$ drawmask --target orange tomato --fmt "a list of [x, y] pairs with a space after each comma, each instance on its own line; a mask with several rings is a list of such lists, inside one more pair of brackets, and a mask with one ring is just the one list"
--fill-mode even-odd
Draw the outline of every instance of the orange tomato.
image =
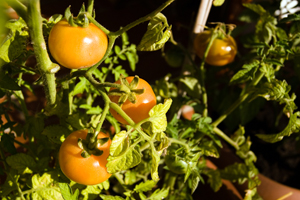
[[181, 108], [182, 114], [183, 117], [188, 120], [191, 120], [193, 115], [195, 112], [194, 108], [191, 106], [187, 105], [183, 105]]
[[[140, 95], [136, 95], [137, 100], [135, 104], [132, 103], [128, 100], [127, 99], [121, 108], [135, 123], [141, 122], [140, 121], [149, 117], [149, 112], [156, 104], [156, 97], [153, 91], [151, 86], [144, 80], [140, 78], [139, 77], [139, 82], [137, 88], [135, 89], [145, 89], [144, 93]], [[128, 125], [127, 121], [117, 113], [114, 109], [110, 109], [110, 111], [114, 118], [118, 120], [120, 123]], [[110, 100], [115, 103], [118, 103], [120, 96], [117, 96], [109, 95]], [[126, 77], [126, 79], [130, 84], [134, 77], [132, 76], [128, 77]], [[120, 83], [119, 79], [118, 81], [114, 83]], [[111, 88], [110, 90], [114, 89], [115, 88]]]
[[58, 63], [67, 68], [71, 69], [75, 69], [86, 68], [91, 66], [95, 64], [101, 60], [105, 54], [107, 49], [108, 43], [107, 35], [101, 30], [93, 24], [91, 22], [88, 27], [84, 28], [80, 27], [73, 27], [65, 20], [60, 20], [52, 29], [49, 36], [48, 43], [50, 52], [53, 57]]
[[[207, 63], [214, 66], [223, 66], [228, 64], [234, 61], [234, 59], [237, 53], [237, 46], [235, 40], [230, 36], [224, 36], [224, 38], [216, 38], [213, 42], [211, 46], [205, 61]], [[209, 30], [200, 33], [195, 37], [194, 44], [194, 48], [197, 55], [202, 59], [205, 51], [210, 40], [212, 34], [213, 33]]]
[[[82, 149], [78, 145], [78, 138], [85, 139], [88, 133], [88, 130], [79, 130], [70, 134], [65, 140], [62, 144], [59, 151], [59, 161], [60, 167], [63, 173], [70, 179], [78, 183], [85, 185], [93, 185], [101, 183], [108, 179], [112, 175], [107, 172], [106, 163], [107, 165], [107, 159], [109, 155], [109, 150], [111, 143], [111, 138], [106, 143], [102, 145], [97, 147], [98, 149], [103, 151], [103, 154], [99, 156], [92, 155], [86, 159], [81, 156]], [[100, 132], [97, 139], [102, 138], [109, 137], [109, 135], [102, 132]]]

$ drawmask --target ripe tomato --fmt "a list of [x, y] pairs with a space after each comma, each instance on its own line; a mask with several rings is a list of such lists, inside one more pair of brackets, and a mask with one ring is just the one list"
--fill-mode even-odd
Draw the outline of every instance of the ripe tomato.
[[[140, 121], [149, 117], [149, 112], [156, 104], [156, 97], [150, 85], [144, 80], [140, 78], [139, 77], [139, 82], [137, 88], [135, 89], [145, 89], [144, 93], [140, 95], [136, 95], [137, 101], [135, 104], [132, 103], [128, 100], [126, 100], [124, 104], [122, 106], [122, 110], [136, 123], [140, 122]], [[118, 114], [115, 110], [111, 109], [110, 110], [110, 111], [114, 118], [118, 120], [120, 123], [124, 124], [128, 124], [125, 119]], [[117, 103], [118, 103], [119, 97], [120, 96], [114, 96], [110, 95], [109, 97], [112, 102]], [[126, 80], [130, 83], [134, 78], [133, 76], [129, 76], [131, 77], [126, 77]], [[114, 83], [120, 83], [119, 79], [118, 81]], [[111, 90], [115, 88], [111, 88], [110, 90]]]
[[[107, 165], [107, 159], [109, 155], [109, 150], [111, 143], [110, 139], [104, 144], [98, 147], [98, 149], [103, 151], [103, 154], [100, 156], [91, 155], [91, 156], [87, 158], [83, 158], [81, 155], [82, 150], [78, 147], [78, 138], [85, 139], [88, 133], [88, 130], [79, 130], [70, 134], [65, 140], [62, 144], [59, 151], [59, 162], [62, 172], [70, 179], [78, 183], [85, 185], [93, 185], [101, 183], [108, 179], [112, 175], [107, 172], [106, 163]], [[102, 138], [109, 137], [109, 135], [102, 132], [100, 132], [97, 139]]]
[[182, 115], [183, 117], [188, 120], [192, 120], [192, 117], [195, 112], [194, 108], [192, 106], [188, 105], [184, 105], [181, 107]]
[[51, 54], [56, 61], [63, 66], [70, 69], [77, 69], [90, 67], [100, 61], [103, 57], [107, 49], [108, 43], [107, 35], [101, 30], [93, 24], [91, 22], [88, 27], [84, 28], [80, 27], [74, 27], [70, 26], [66, 20], [60, 20], [52, 29], [49, 36], [48, 43]]
[[[214, 66], [223, 66], [233, 62], [237, 52], [237, 46], [235, 40], [230, 36], [226, 36], [223, 38], [216, 38], [213, 42], [211, 46], [205, 61], [207, 63]], [[210, 40], [212, 33], [212, 32], [208, 30], [200, 33], [195, 37], [194, 44], [194, 48], [197, 55], [202, 59], [207, 46]]]

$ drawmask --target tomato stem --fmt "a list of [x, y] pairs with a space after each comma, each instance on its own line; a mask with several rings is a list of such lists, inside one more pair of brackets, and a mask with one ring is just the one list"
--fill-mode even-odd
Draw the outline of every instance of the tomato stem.
[[59, 66], [51, 62], [47, 50], [45, 41], [43, 37], [42, 20], [40, 9], [40, 4], [39, 0], [30, 0], [28, 7], [28, 19], [27, 23], [29, 28], [30, 35], [33, 43], [33, 46], [37, 61], [38, 65], [44, 84], [45, 91], [47, 100], [47, 103], [51, 106], [55, 104], [56, 100], [56, 89], [55, 76], [53, 72], [56, 72]]
[[97, 125], [94, 136], [95, 140], [96, 139], [98, 135], [101, 130], [102, 126], [108, 112], [110, 107], [109, 104], [110, 103], [105, 102], [105, 105], [102, 113], [101, 114], [100, 120], [98, 124]]
[[118, 31], [111, 33], [111, 35], [114, 35], [119, 36], [125, 32], [126, 32], [132, 28], [142, 23], [150, 20], [172, 3], [175, 0], [169, 0], [165, 2], [159, 7], [155, 10], [149, 14], [131, 23], [124, 27], [119, 29]]
[[[29, 115], [28, 110], [26, 104], [24, 100], [24, 96], [21, 90], [17, 91], [14, 91], [14, 93], [17, 98], [18, 99], [21, 106], [21, 108], [24, 113], [25, 119], [28, 118]], [[22, 80], [21, 78], [20, 80]]]
[[218, 36], [217, 29], [215, 29], [212, 33], [210, 40], [206, 48], [204, 53], [203, 58], [200, 65], [200, 80], [201, 88], [202, 94], [201, 92], [202, 98], [202, 102], [204, 106], [203, 115], [203, 117], [207, 117], [208, 113], [207, 96], [207, 94], [205, 84], [205, 73], [206, 71], [204, 67], [206, 58], [209, 52], [211, 45], [212, 47], [213, 42], [217, 37]]
[[180, 145], [184, 147], [187, 151], [188, 154], [190, 152], [190, 148], [186, 141], [176, 140], [178, 139], [173, 138], [169, 138], [167, 139], [171, 142], [169, 143], [175, 143]]
[[89, 0], [88, 3], [87, 11], [92, 17], [93, 13], [94, 5], [94, 0]]
[[221, 130], [219, 128], [215, 127], [213, 130], [215, 133], [223, 139], [237, 150], [239, 150], [239, 145], [235, 142], [229, 137]]
[[[251, 92], [252, 91], [248, 90], [233, 103], [218, 119], [214, 121], [211, 125], [216, 127], [232, 112], [242, 103], [244, 102], [251, 93]], [[258, 73], [257, 75], [249, 85], [249, 89], [250, 88], [254, 86], [257, 85], [264, 75], [264, 72], [258, 71]]]

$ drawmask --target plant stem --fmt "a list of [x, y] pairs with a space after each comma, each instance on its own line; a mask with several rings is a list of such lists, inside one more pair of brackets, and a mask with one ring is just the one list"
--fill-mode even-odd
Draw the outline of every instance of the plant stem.
[[18, 99], [21, 106], [22, 111], [24, 112], [25, 118], [25, 119], [28, 118], [29, 115], [27, 107], [24, 100], [24, 96], [21, 90], [17, 91], [14, 91], [14, 93], [17, 98]]
[[33, 46], [37, 61], [40, 72], [43, 80], [47, 101], [50, 106], [54, 105], [56, 100], [56, 89], [55, 76], [53, 72], [57, 71], [59, 68], [59, 66], [51, 62], [47, 50], [45, 41], [43, 37], [42, 20], [40, 9], [40, 4], [39, 0], [30, 0], [28, 7], [28, 19], [27, 23], [29, 28], [29, 30], [33, 44]]
[[218, 128], [216, 126], [213, 130], [215, 133], [231, 145], [237, 150], [239, 149], [239, 145], [235, 142], [222, 131]]
[[113, 33], [110, 34], [115, 35], [119, 36], [125, 32], [138, 25], [146, 21], [148, 21], [150, 20], [160, 12], [163, 10], [173, 2], [175, 0], [168, 0], [159, 7], [155, 10], [149, 14], [131, 23], [124, 27]]
[[[251, 93], [252, 92], [248, 90], [233, 103], [220, 117], [211, 124], [212, 126], [216, 127], [232, 112], [242, 103], [244, 102]], [[250, 88], [256, 85], [257, 85], [264, 75], [264, 73], [260, 71], [259, 70], [257, 75], [249, 85], [248, 89], [249, 88]]]
[[208, 113], [207, 96], [207, 94], [205, 84], [205, 77], [206, 71], [204, 67], [205, 65], [205, 61], [208, 54], [211, 46], [213, 43], [213, 42], [217, 37], [218, 35], [217, 30], [216, 28], [213, 32], [209, 42], [206, 48], [204, 53], [203, 58], [200, 65], [200, 82], [201, 86], [202, 104], [204, 105], [204, 109], [202, 115], [204, 116], [202, 117], [207, 117]]
[[4, 154], [2, 146], [0, 146], [0, 153], [1, 159], [2, 159], [4, 164], [4, 168], [5, 170], [9, 169], [9, 165], [6, 163], [5, 154]]
[[87, 11], [91, 16], [93, 14], [94, 2], [94, 0], [89, 0], [88, 2], [88, 6]]
[[95, 132], [95, 137], [97, 138], [98, 135], [100, 131], [104, 121], [108, 112], [110, 107], [109, 108], [109, 103], [105, 103], [105, 105], [102, 113], [100, 119], [99, 123], [97, 125]]
[[185, 148], [189, 154], [190, 151], [190, 148], [188, 144], [184, 141], [178, 140], [174, 138], [168, 138], [168, 139], [171, 143], [175, 143], [185, 147]]

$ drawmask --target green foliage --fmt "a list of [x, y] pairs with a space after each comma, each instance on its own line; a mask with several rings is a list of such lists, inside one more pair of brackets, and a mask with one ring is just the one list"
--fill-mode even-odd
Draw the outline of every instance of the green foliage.
[[[68, 7], [64, 15], [69, 22], [83, 27], [88, 20], [100, 28], [108, 35], [109, 47], [104, 61], [88, 69], [81, 69], [58, 73], [41, 71], [42, 61], [28, 67], [28, 59], [41, 53], [42, 58], [49, 58], [48, 50], [42, 46], [47, 39], [52, 27], [62, 19], [62, 15], [53, 15], [47, 20], [43, 18], [39, 28], [43, 35], [33, 51], [26, 49], [26, 45], [33, 42], [29, 33], [35, 33], [27, 18], [37, 21], [34, 15], [26, 9], [34, 2], [12, 4], [21, 16], [18, 20], [9, 20], [4, 24], [8, 34], [0, 44], [0, 98], [6, 97], [0, 105], [0, 112], [8, 120], [0, 119], [0, 155], [1, 159], [0, 176], [5, 175], [6, 179], [0, 187], [0, 194], [3, 199], [55, 199], [86, 200], [101, 198], [105, 200], [143, 200], [176, 199], [193, 200], [192, 195], [205, 180], [215, 192], [221, 188], [223, 179], [248, 185], [243, 199], [261, 199], [256, 188], [260, 185], [259, 172], [255, 165], [257, 159], [255, 154], [251, 149], [251, 131], [246, 125], [257, 117], [258, 113], [270, 102], [278, 110], [277, 123], [283, 115], [289, 121], [284, 128], [274, 134], [275, 127], [269, 132], [254, 135], [268, 143], [278, 142], [300, 130], [300, 115], [296, 104], [295, 85], [299, 85], [299, 55], [300, 17], [295, 13], [279, 21], [266, 9], [260, 4], [243, 4], [247, 8], [238, 19], [247, 23], [255, 23], [254, 31], [239, 42], [249, 51], [249, 55], [242, 55], [234, 62], [222, 69], [198, 67], [198, 62], [181, 44], [177, 43], [171, 32], [171, 26], [162, 10], [173, 1], [168, 0], [165, 4], [146, 16], [114, 32], [107, 30], [95, 20], [94, 12], [87, 11], [83, 5], [76, 20]], [[121, 125], [109, 112], [113, 108], [123, 117], [128, 117], [119, 105], [112, 104], [108, 95], [109, 89], [118, 87], [114, 82], [135, 72], [139, 60], [138, 51], [149, 51], [164, 50], [164, 45], [169, 41], [176, 48], [171, 56], [166, 51], [165, 58], [168, 64], [173, 67], [182, 67], [183, 73], [169, 73], [161, 77], [155, 76], [152, 81], [158, 104], [149, 111], [149, 117], [135, 124]], [[106, 166], [111, 178], [97, 185], [85, 186], [74, 182], [61, 173], [57, 157], [60, 146], [67, 136], [75, 130], [89, 129], [93, 132], [110, 132], [112, 141]], [[209, 169], [207, 163], [210, 158], [221, 159], [225, 142], [232, 147], [231, 151], [239, 157], [239, 161], [218, 169]], [[145, 21], [150, 21], [139, 45], [130, 43], [127, 31]], [[29, 139], [28, 143], [23, 144], [21, 149], [15, 146], [15, 140], [22, 134]], [[189, 105], [193, 109], [192, 118], [185, 117], [183, 105]], [[10, 119], [11, 113], [21, 113], [18, 123]], [[284, 73], [295, 70], [298, 76], [290, 78]], [[40, 108], [29, 108], [30, 101], [37, 101]], [[225, 2], [215, 0], [213, 6], [220, 6]], [[49, 100], [52, 95], [56, 103], [51, 104]], [[47, 77], [53, 75], [54, 79], [48, 80]], [[220, 122], [225, 129], [219, 129]], [[94, 1], [89, 1], [89, 8]], [[50, 89], [53, 85], [55, 94]], [[124, 96], [129, 95], [123, 90]], [[117, 38], [121, 39], [115, 44]]]

